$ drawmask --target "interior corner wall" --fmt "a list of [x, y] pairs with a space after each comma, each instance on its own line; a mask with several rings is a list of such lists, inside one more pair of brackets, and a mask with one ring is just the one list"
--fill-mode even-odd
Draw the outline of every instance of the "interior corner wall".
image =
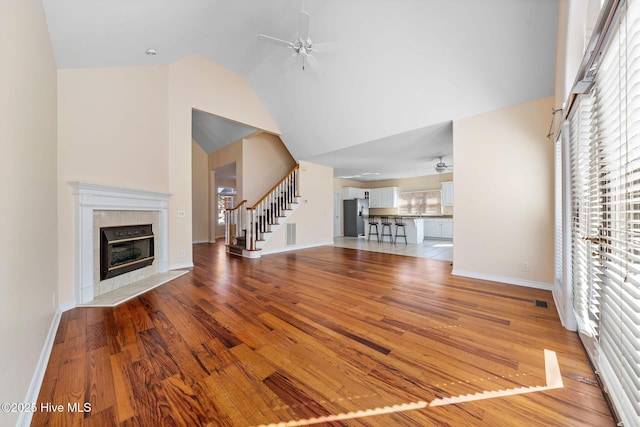
[[[0, 221], [0, 317], [2, 350], [0, 354], [0, 402], [27, 402], [27, 391], [37, 393], [37, 388], [30, 387], [55, 316], [57, 300], [57, 281], [56, 142], [56, 68], [41, 1], [35, 0], [5, 0], [0, 3], [0, 49], [4, 63], [0, 70], [0, 189], [4, 209]], [[0, 426], [16, 425], [20, 416], [19, 412], [0, 411]]]
[[243, 198], [247, 200], [251, 207], [288, 173], [292, 170], [296, 163], [278, 136], [266, 133], [261, 133], [243, 140], [242, 157], [243, 161], [242, 176], [242, 190]]
[[192, 207], [193, 217], [192, 221], [193, 233], [192, 238], [194, 243], [200, 243], [209, 242], [209, 207], [210, 203], [209, 190], [209, 183], [210, 179], [208, 163], [208, 155], [194, 140], [192, 143]]
[[132, 189], [169, 193], [169, 151], [167, 106], [168, 100], [168, 66], [137, 66], [129, 67], [75, 69], [58, 69], [58, 206], [60, 302], [64, 305], [72, 304], [76, 301], [75, 276], [76, 267], [75, 252], [75, 202], [69, 182], [80, 181]]
[[287, 246], [287, 234], [286, 226], [281, 226], [266, 243], [262, 253], [267, 254], [323, 245], [333, 244], [333, 195], [334, 187], [333, 168], [302, 161], [300, 161], [300, 205], [288, 219], [287, 223], [296, 224], [296, 244]]
[[[168, 212], [169, 220], [169, 268], [180, 268], [193, 266], [192, 247], [192, 195], [191, 191], [192, 167], [191, 161], [192, 125], [192, 108], [272, 133], [280, 132], [245, 79], [237, 74], [197, 55], [191, 55], [169, 65], [169, 191], [172, 195], [169, 204]], [[179, 215], [184, 210], [185, 216]]]
[[548, 289], [552, 288], [554, 264], [554, 191], [553, 142], [546, 137], [551, 119], [553, 97], [549, 97], [456, 121], [453, 125], [453, 142], [456, 167], [454, 193], [454, 274]]

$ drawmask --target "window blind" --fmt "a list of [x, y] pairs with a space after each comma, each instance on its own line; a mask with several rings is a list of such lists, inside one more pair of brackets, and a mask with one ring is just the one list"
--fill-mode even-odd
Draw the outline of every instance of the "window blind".
[[572, 264], [573, 306], [581, 336], [588, 337], [594, 349], [591, 355], [624, 426], [640, 426], [640, 0], [629, 0], [623, 6], [617, 26], [599, 63], [592, 94], [578, 98], [578, 107], [569, 115], [570, 149]]
[[562, 206], [563, 208], [562, 191], [563, 186], [562, 177], [562, 138], [564, 133], [560, 132], [560, 138], [555, 141], [554, 148], [554, 198], [555, 209], [554, 212], [554, 271], [555, 282], [561, 287], [563, 286], [562, 267], [564, 262], [563, 249], [562, 222]]
[[592, 269], [592, 254], [588, 237], [595, 231], [593, 223], [597, 223], [597, 210], [592, 206], [593, 192], [595, 188], [594, 181], [597, 174], [597, 169], [591, 165], [592, 149], [592, 132], [594, 128], [593, 100], [592, 96], [581, 96], [578, 101], [578, 105], [569, 117], [569, 126], [571, 198], [571, 255], [572, 263], [571, 278], [573, 285], [573, 297], [576, 320], [582, 332], [591, 337], [597, 336], [597, 330], [599, 314], [599, 294], [594, 287], [594, 273]]
[[427, 190], [423, 191], [404, 192], [399, 193], [399, 214], [431, 213], [429, 214], [441, 213], [442, 207], [441, 197], [443, 193], [439, 190]]

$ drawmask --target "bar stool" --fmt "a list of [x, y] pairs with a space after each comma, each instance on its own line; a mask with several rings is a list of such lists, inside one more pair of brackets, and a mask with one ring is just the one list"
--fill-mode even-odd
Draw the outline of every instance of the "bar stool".
[[[405, 242], [405, 244], [408, 244], [407, 240], [405, 224], [402, 217], [395, 217], [394, 219], [396, 230], [395, 229], [394, 245], [396, 242], [398, 237], [400, 237], [404, 238]], [[399, 229], [402, 228], [402, 234], [399, 234]]]
[[[384, 239], [387, 235], [390, 239], [390, 243], [393, 243], [393, 236], [391, 226], [392, 225], [388, 217], [383, 216], [382, 218], [381, 216], [381, 230], [380, 241], [384, 243]], [[388, 230], [388, 234], [384, 232], [386, 231], [384, 230]]]
[[[370, 240], [371, 236], [374, 235], [376, 236], [376, 240], [379, 242], [380, 241], [380, 237], [378, 231], [378, 224], [376, 218], [372, 216], [371, 215], [368, 219], [369, 228], [369, 232], [368, 239], [366, 240]], [[375, 233], [373, 232], [372, 231], [375, 226]]]

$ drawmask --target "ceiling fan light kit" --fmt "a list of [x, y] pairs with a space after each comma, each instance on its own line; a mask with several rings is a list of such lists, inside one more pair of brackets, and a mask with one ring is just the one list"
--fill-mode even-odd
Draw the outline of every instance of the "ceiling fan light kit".
[[292, 49], [294, 53], [291, 56], [302, 58], [302, 70], [305, 70], [306, 63], [316, 72], [320, 72], [320, 65], [312, 53], [320, 51], [323, 44], [329, 45], [334, 43], [313, 43], [309, 36], [310, 14], [301, 9], [298, 13], [298, 37], [293, 41], [289, 41], [274, 37], [258, 33], [257, 38], [263, 41]]
[[435, 171], [441, 174], [441, 173], [449, 171], [453, 169], [453, 165], [448, 165], [443, 161], [443, 157], [438, 157], [438, 162], [435, 167]]

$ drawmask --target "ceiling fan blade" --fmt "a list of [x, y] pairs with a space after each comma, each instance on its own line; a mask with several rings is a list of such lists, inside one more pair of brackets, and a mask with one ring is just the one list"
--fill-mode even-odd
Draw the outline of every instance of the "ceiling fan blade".
[[257, 37], [257, 38], [263, 41], [264, 41], [281, 46], [283, 46], [293, 48], [294, 44], [288, 41], [287, 41], [273, 37], [261, 34], [260, 33]]
[[309, 38], [309, 32], [310, 16], [307, 12], [301, 11], [298, 14], [298, 38], [306, 42]]
[[319, 75], [322, 75], [322, 68], [316, 58], [311, 55], [308, 55], [304, 56], [304, 59], [309, 66], [313, 72]]
[[341, 42], [322, 42], [318, 43], [313, 43], [313, 51], [316, 52], [331, 52], [339, 50], [341, 45]]

